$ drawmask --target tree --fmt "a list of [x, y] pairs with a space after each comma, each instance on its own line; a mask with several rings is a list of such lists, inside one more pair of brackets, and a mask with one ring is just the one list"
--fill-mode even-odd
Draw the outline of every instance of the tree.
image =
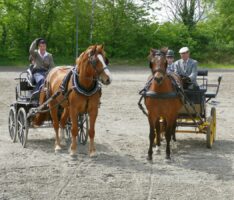
[[198, 22], [205, 18], [206, 18], [207, 13], [210, 9], [213, 4], [213, 2], [197, 0], [172, 0], [162, 3], [162, 7], [164, 7], [167, 13], [167, 16], [170, 21], [176, 22], [180, 22], [187, 26], [189, 30], [193, 29]]

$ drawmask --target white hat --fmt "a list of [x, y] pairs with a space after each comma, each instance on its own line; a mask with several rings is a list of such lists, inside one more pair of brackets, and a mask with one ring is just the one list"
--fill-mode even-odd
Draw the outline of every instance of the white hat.
[[187, 47], [182, 47], [179, 51], [180, 54], [183, 53], [189, 52], [189, 48]]

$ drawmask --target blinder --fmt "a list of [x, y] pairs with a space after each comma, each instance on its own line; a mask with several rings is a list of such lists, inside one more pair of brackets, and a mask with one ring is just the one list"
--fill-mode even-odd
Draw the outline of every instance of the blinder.
[[166, 55], [165, 52], [164, 52], [160, 50], [156, 50], [155, 52], [154, 50], [153, 56], [165, 56]]
[[[162, 51], [158, 50], [155, 50], [153, 54], [154, 57], [158, 56], [161, 57], [165, 57], [166, 55], [166, 53]], [[153, 69], [152, 72], [154, 74], [157, 72], [159, 72], [163, 74], [164, 76], [166, 72], [160, 67], [162, 66], [157, 67], [154, 71]], [[149, 66], [152, 70], [153, 67], [153, 63], [155, 63], [151, 60], [150, 59]]]

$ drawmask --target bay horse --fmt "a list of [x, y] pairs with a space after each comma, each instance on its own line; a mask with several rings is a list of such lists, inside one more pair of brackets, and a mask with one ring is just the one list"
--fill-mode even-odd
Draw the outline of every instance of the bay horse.
[[153, 147], [155, 136], [155, 128], [156, 130], [156, 150], [159, 150], [160, 143], [161, 141], [160, 134], [162, 127], [160, 124], [160, 118], [163, 118], [164, 127], [165, 131], [166, 145], [166, 159], [170, 159], [170, 143], [172, 136], [175, 140], [175, 135], [176, 123], [178, 112], [182, 106], [182, 102], [176, 91], [175, 85], [173, 83], [173, 76], [181, 85], [180, 78], [175, 74], [169, 75], [166, 70], [167, 68], [166, 53], [168, 49], [164, 48], [160, 50], [152, 49], [150, 51], [150, 55], [148, 56], [152, 73], [151, 82], [147, 92], [145, 94], [145, 105], [147, 109], [148, 113], [148, 120], [150, 128], [149, 139], [150, 145], [149, 143], [148, 155], [147, 159], [152, 161]]
[[[67, 85], [67, 91], [70, 91], [67, 97], [62, 93], [60, 94], [48, 104], [49, 107], [54, 129], [56, 134], [55, 137], [55, 151], [61, 150], [61, 140], [63, 141], [66, 123], [69, 117], [72, 124], [71, 130], [72, 138], [70, 149], [70, 155], [75, 157], [77, 149], [77, 142], [76, 138], [78, 133], [78, 114], [88, 113], [90, 122], [89, 133], [90, 142], [89, 145], [89, 155], [94, 156], [96, 151], [94, 142], [95, 130], [95, 124], [98, 113], [98, 108], [100, 103], [101, 91], [101, 87], [97, 88], [97, 84], [100, 84], [98, 80], [100, 80], [104, 85], [108, 85], [112, 82], [111, 74], [108, 68], [108, 59], [106, 58], [104, 49], [102, 45], [94, 45], [86, 49], [76, 60], [76, 66], [72, 75]], [[46, 96], [50, 96], [54, 95], [58, 91], [59, 91], [64, 78], [71, 69], [64, 67], [56, 67], [51, 70], [47, 76], [45, 84], [45, 90], [47, 91], [41, 93], [40, 98], [40, 104], [46, 101]], [[68, 98], [60, 104], [64, 109], [59, 122], [58, 113], [58, 108], [56, 105], [60, 103], [65, 98]], [[37, 120], [42, 116], [39, 115], [35, 117], [34, 123], [41, 120]], [[74, 77], [74, 73], [77, 74], [77, 78]], [[76, 88], [76, 86], [80, 88], [80, 90]], [[75, 84], [74, 79], [77, 80]], [[97, 89], [94, 91], [95, 87]]]

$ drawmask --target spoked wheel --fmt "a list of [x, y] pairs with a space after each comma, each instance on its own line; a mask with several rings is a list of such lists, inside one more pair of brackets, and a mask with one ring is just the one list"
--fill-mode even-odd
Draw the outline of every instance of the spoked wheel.
[[26, 114], [25, 109], [21, 107], [18, 112], [17, 117], [17, 132], [18, 138], [23, 147], [26, 147], [26, 145], [28, 134], [28, 123]]
[[216, 137], [216, 111], [215, 107], [212, 107], [211, 110], [211, 116], [213, 119], [213, 124], [212, 128], [213, 132], [213, 140], [215, 143]]
[[8, 119], [8, 128], [10, 137], [13, 142], [17, 141], [16, 140], [16, 111], [14, 107], [12, 105], [10, 108]]
[[[87, 143], [89, 132], [89, 119], [88, 114], [80, 114], [78, 117], [78, 127], [79, 129], [77, 139], [77, 143], [85, 145]], [[70, 120], [68, 120], [65, 130], [66, 130], [66, 138], [67, 142], [71, 142], [71, 136], [72, 138], [71, 129], [72, 125]]]
[[78, 125], [79, 129], [78, 136], [78, 142], [81, 144], [85, 145], [87, 143], [89, 132], [89, 119], [88, 114], [81, 114], [80, 116], [79, 114], [78, 121]]
[[214, 122], [214, 121], [212, 116], [210, 116], [207, 121], [208, 121], [209, 124], [207, 128], [206, 139], [207, 144], [207, 148], [212, 148], [212, 147], [214, 140], [214, 127], [213, 129], [214, 125], [213, 126]]
[[71, 127], [72, 125], [70, 120], [68, 120], [65, 128], [65, 138], [68, 143], [72, 142], [71, 141]]

